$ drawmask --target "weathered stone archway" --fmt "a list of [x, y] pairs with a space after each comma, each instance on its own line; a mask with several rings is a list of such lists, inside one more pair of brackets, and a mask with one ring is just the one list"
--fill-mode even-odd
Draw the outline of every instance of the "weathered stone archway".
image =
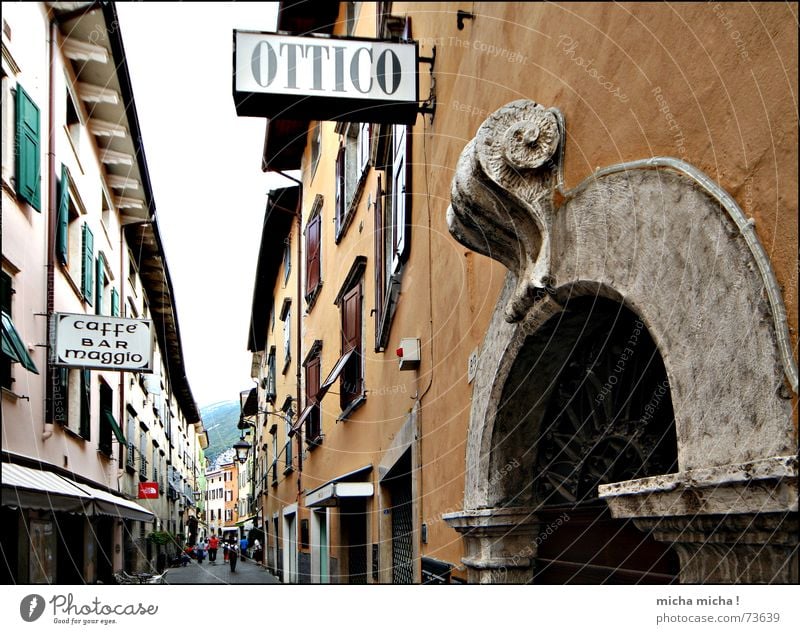
[[653, 159], [602, 170], [570, 192], [559, 207], [554, 202], [560, 174], [563, 122], [558, 111], [518, 100], [491, 114], [464, 151], [458, 165], [448, 217], [451, 233], [469, 248], [499, 260], [510, 270], [481, 352], [474, 390], [468, 441], [464, 510], [445, 519], [464, 535], [471, 581], [492, 581], [492, 570], [506, 568], [509, 582], [531, 579], [531, 558], [521, 557], [538, 528], [535, 507], [497, 506], [490, 485], [492, 467], [504, 459], [492, 442], [501, 398], [512, 367], [527, 337], [563, 310], [564, 295], [601, 293], [623, 303], [642, 320], [661, 353], [669, 380], [675, 416], [678, 457], [678, 472], [606, 485], [599, 491], [616, 517], [629, 517], [664, 541], [674, 543], [682, 558], [681, 581], [788, 581], [797, 579], [797, 434], [791, 419], [791, 394], [797, 391], [797, 367], [790, 350], [783, 303], [767, 258], [751, 226], [731, 198], [693, 167], [674, 159]]

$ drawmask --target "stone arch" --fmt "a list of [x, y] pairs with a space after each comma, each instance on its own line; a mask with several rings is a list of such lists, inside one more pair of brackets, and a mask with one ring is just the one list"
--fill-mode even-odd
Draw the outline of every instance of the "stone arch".
[[[466, 246], [502, 261], [510, 271], [483, 344], [475, 381], [468, 437], [464, 511], [447, 517], [452, 526], [481, 540], [503, 530], [506, 537], [496, 544], [467, 544], [467, 562], [475, 572], [507, 560], [514, 530], [523, 542], [536, 526], [535, 507], [497, 508], [490, 485], [490, 472], [500, 455], [493, 455], [494, 430], [506, 382], [527, 337], [564, 310], [564, 300], [574, 294], [599, 293], [619, 300], [642, 320], [661, 353], [671, 387], [678, 446], [678, 473], [602, 487], [601, 494], [617, 516], [640, 518], [685, 516], [680, 533], [689, 540], [698, 517], [720, 514], [773, 514], [780, 534], [787, 519], [796, 525], [797, 433], [792, 420], [791, 393], [797, 389], [797, 365], [786, 349], [787, 329], [782, 305], [768, 261], [754, 233], [730, 198], [696, 169], [673, 159], [654, 159], [603, 170], [574, 189], [559, 207], [553, 202], [560, 171], [559, 132], [563, 137], [563, 123], [555, 111], [524, 101], [510, 104], [488, 118], [459, 160], [448, 217], [451, 233]], [[782, 547], [752, 553], [722, 566], [739, 580], [752, 580], [753, 560], [771, 551], [778, 562], [789, 551]], [[682, 580], [711, 580], [693, 549], [687, 557]], [[741, 527], [731, 530], [731, 543], [742, 542]], [[796, 554], [791, 566], [777, 567], [797, 574]]]

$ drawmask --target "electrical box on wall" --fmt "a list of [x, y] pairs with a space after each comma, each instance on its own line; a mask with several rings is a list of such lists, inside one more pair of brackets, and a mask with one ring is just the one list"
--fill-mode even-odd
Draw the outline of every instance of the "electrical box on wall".
[[399, 358], [399, 366], [400, 370], [409, 370], [418, 369], [420, 362], [420, 340], [417, 338], [404, 338], [400, 340], [400, 344], [396, 351]]

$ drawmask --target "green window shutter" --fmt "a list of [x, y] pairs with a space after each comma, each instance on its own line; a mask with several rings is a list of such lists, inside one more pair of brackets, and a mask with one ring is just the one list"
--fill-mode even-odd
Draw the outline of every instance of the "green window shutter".
[[68, 260], [68, 233], [69, 211], [69, 189], [68, 185], [69, 179], [68, 172], [68, 168], [62, 164], [57, 221], [56, 246], [56, 252], [58, 260], [62, 265], [66, 265]]
[[85, 440], [90, 440], [91, 436], [91, 421], [90, 417], [91, 413], [91, 375], [90, 371], [85, 369], [81, 371], [81, 387], [80, 428], [80, 434]]
[[112, 288], [111, 293], [111, 315], [115, 317], [119, 317], [119, 297], [118, 293], [115, 288]]
[[18, 197], [27, 202], [38, 211], [41, 211], [41, 200], [40, 169], [41, 165], [40, 150], [40, 110], [22, 87], [18, 83], [16, 91], [16, 185]]
[[83, 231], [82, 240], [83, 256], [82, 279], [81, 290], [86, 302], [91, 306], [93, 299], [93, 270], [94, 266], [93, 247], [93, 235], [87, 224], [83, 224]]
[[104, 267], [102, 258], [98, 257], [96, 259], [96, 273], [95, 312], [97, 315], [101, 315], [103, 310], [103, 291]]

